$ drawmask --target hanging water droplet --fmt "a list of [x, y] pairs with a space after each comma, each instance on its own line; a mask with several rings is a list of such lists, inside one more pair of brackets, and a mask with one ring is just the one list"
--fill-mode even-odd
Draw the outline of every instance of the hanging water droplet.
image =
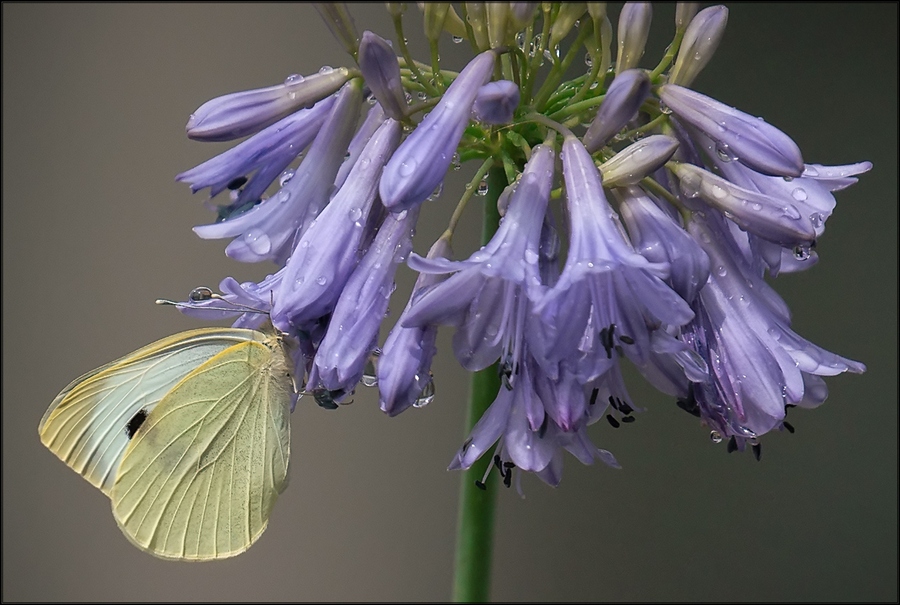
[[260, 256], [268, 254], [271, 250], [271, 241], [267, 235], [263, 232], [252, 228], [243, 235], [243, 241], [252, 252]]
[[670, 115], [672, 113], [672, 109], [666, 105], [666, 104], [661, 101], [660, 100], [659, 107], [660, 112], [666, 115]]
[[416, 92], [416, 96], [419, 101], [423, 101], [427, 99], [427, 93], [423, 91]]
[[818, 229], [825, 223], [825, 218], [823, 214], [819, 212], [815, 212], [809, 216], [809, 218], [814, 228], [814, 229]]
[[710, 432], [710, 439], [713, 443], [717, 444], [722, 442], [723, 441], [723, 437], [718, 431], [714, 430]]
[[811, 255], [810, 247], [805, 245], [798, 245], [793, 248], [793, 254], [795, 259], [802, 261], [808, 260]]
[[455, 151], [451, 159], [452, 170], [456, 171], [460, 170], [461, 166], [461, 159], [459, 153], [456, 152]]
[[590, 68], [593, 66], [593, 62], [592, 58], [589, 53], [584, 55], [584, 62], [587, 67]]
[[369, 387], [377, 386], [377, 361], [381, 354], [381, 350], [376, 347], [369, 356], [365, 365], [361, 381], [364, 386]]
[[479, 184], [476, 191], [476, 195], [481, 196], [485, 196], [488, 192], [488, 184], [486, 179], [483, 179]]
[[[412, 405], [416, 408], [421, 408], [426, 406], [434, 400], [435, 394], [435, 385], [430, 371], [427, 382], [419, 395]], [[418, 382], [418, 376], [416, 381]]]
[[441, 181], [436, 187], [432, 193], [431, 193], [427, 199], [431, 201], [437, 199], [441, 195], [443, 187], [443, 183]]
[[353, 207], [348, 212], [348, 216], [352, 222], [358, 222], [362, 215], [362, 210], [357, 207]]
[[800, 187], [798, 187], [793, 190], [791, 194], [793, 198], [798, 201], [805, 201], [808, 197], [806, 190]]
[[458, 44], [464, 41], [463, 37], [462, 37], [454, 35], [450, 38], [454, 44]]

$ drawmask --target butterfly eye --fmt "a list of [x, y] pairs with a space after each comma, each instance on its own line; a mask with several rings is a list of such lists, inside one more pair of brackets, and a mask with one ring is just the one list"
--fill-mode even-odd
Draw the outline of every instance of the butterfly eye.
[[131, 440], [147, 418], [147, 411], [141, 408], [128, 422], [125, 429], [127, 437]]

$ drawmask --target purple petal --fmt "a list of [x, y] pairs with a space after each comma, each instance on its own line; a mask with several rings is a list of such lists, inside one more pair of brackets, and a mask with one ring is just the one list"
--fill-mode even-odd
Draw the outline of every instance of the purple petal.
[[472, 114], [475, 119], [486, 124], [499, 125], [511, 123], [515, 111], [519, 104], [520, 94], [518, 87], [515, 83], [507, 80], [501, 80], [487, 83], [479, 89], [472, 108]]
[[637, 66], [644, 53], [645, 47], [649, 32], [652, 16], [651, 2], [626, 2], [619, 16], [618, 33], [619, 47], [616, 66], [617, 74]]
[[635, 118], [641, 105], [650, 93], [650, 82], [647, 74], [644, 70], [634, 69], [623, 71], [616, 76], [610, 85], [599, 109], [583, 138], [585, 147], [592, 153], [606, 145], [612, 137], [616, 134], [628, 123]]
[[724, 33], [729, 11], [725, 6], [719, 5], [706, 8], [699, 12], [691, 21], [685, 32], [674, 66], [669, 77], [669, 83], [688, 87], [712, 57]]
[[359, 46], [358, 59], [360, 69], [367, 84], [387, 115], [396, 120], [402, 120], [405, 116], [407, 104], [403, 87], [401, 81], [399, 62], [389, 42], [369, 31], [365, 31]]
[[651, 135], [636, 142], [622, 150], [605, 162], [599, 167], [603, 183], [606, 188], [620, 187], [637, 184], [640, 180], [656, 171], [668, 161], [678, 148], [678, 140], [664, 135]]

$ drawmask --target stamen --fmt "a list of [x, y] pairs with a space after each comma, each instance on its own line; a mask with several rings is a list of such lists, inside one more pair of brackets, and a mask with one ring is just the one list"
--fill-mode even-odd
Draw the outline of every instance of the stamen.
[[629, 336], [625, 335], [620, 335], [619, 340], [623, 343], [629, 345], [635, 344], [635, 340]]
[[591, 393], [589, 401], [589, 405], [591, 406], [595, 405], [597, 398], [599, 394], [599, 389], [595, 388], [594, 388]]
[[618, 408], [625, 416], [630, 415], [634, 411], [632, 407], [627, 403], [617, 398], [618, 404]]
[[607, 413], [606, 418], [610, 424], [611, 425], [615, 428], [619, 428], [620, 424], [612, 415], [608, 414]]
[[795, 428], [789, 422], [785, 421], [783, 423], [784, 428], [791, 434], [795, 433]]
[[736, 438], [735, 436], [731, 436], [728, 442], [727, 447], [727, 453], [731, 453], [735, 451], [737, 451], [738, 447]]
[[618, 410], [618, 405], [615, 399], [612, 395], [610, 395], [608, 400], [611, 407], [614, 409]]
[[227, 184], [226, 188], [233, 191], [238, 189], [248, 182], [248, 180], [245, 176], [241, 176], [234, 179]]
[[757, 461], [760, 461], [761, 457], [761, 445], [760, 443], [756, 443], [752, 445], [752, 447], [753, 455]]
[[633, 416], [623, 416], [621, 419], [622, 422], [627, 423], [631, 423], [635, 421], [637, 419]]

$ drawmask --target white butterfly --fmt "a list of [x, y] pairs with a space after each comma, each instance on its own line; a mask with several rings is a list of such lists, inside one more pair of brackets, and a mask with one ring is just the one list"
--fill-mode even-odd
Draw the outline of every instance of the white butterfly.
[[40, 440], [65, 463], [110, 497], [115, 520], [132, 543], [157, 557], [180, 560], [215, 560], [233, 556], [247, 550], [265, 530], [274, 502], [286, 486], [290, 451], [290, 403], [294, 391], [290, 359], [280, 335], [270, 326], [262, 331], [236, 328], [210, 328], [185, 331], [147, 346], [74, 380], [55, 398], [39, 424]]

